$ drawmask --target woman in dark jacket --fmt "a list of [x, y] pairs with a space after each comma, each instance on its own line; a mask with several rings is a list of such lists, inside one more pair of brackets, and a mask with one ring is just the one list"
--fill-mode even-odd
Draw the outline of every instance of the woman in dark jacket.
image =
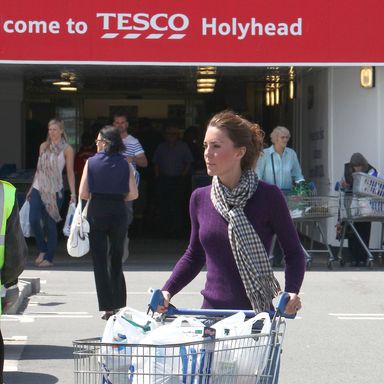
[[[344, 176], [341, 182], [341, 186], [346, 194], [352, 193], [353, 187], [353, 180], [352, 173], [357, 172], [367, 173], [369, 175], [378, 177], [378, 171], [372, 166], [368, 162], [364, 156], [360, 153], [354, 153], [351, 157], [350, 162], [345, 164], [344, 169]], [[366, 264], [367, 260], [367, 255], [363, 247], [355, 234], [352, 232], [348, 234], [348, 247], [351, 258], [351, 264], [358, 267], [360, 263]], [[371, 230], [371, 222], [355, 222], [354, 226], [367, 247], [369, 247], [369, 243]]]
[[90, 225], [90, 247], [93, 259], [96, 287], [100, 311], [106, 311], [102, 317], [106, 320], [119, 309], [126, 305], [126, 287], [122, 267], [122, 259], [124, 252], [124, 240], [126, 236], [127, 218], [125, 206], [125, 201], [135, 200], [138, 195], [133, 169], [124, 156], [120, 153], [124, 148], [118, 129], [112, 126], [106, 126], [100, 130], [96, 142], [98, 152], [92, 157], [88, 159], [84, 169], [81, 181], [79, 195], [81, 199], [90, 200], [88, 211], [88, 218]]

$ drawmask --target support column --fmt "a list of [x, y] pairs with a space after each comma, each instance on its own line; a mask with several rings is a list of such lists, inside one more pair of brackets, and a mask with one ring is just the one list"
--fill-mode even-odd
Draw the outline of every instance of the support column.
[[4, 163], [15, 163], [18, 168], [22, 167], [23, 163], [24, 145], [24, 140], [23, 129], [24, 125], [23, 112], [23, 81], [22, 76], [15, 77], [13, 74], [12, 79], [6, 79], [0, 76], [0, 130], [1, 134], [0, 145], [0, 166]]

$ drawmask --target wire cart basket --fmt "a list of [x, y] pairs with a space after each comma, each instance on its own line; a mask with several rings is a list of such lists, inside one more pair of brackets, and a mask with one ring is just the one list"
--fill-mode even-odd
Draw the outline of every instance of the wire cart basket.
[[[203, 384], [277, 384], [281, 349], [285, 332], [285, 320], [277, 309], [272, 319], [272, 324], [270, 332], [264, 334], [256, 332], [246, 336], [218, 338], [209, 338], [202, 341], [176, 344], [156, 345], [102, 343], [100, 338], [94, 338], [74, 341], [74, 370], [75, 384], [174, 384], [178, 383]], [[189, 314], [206, 312], [205, 318], [212, 320], [209, 310], [190, 310]], [[177, 315], [184, 312], [175, 308]], [[215, 316], [221, 311], [213, 311]]]
[[[292, 219], [296, 222], [310, 222], [311, 224], [310, 246], [308, 250], [303, 248], [306, 255], [307, 263], [306, 261], [307, 269], [311, 269], [312, 259], [311, 253], [317, 252], [324, 253], [324, 252], [329, 254], [328, 268], [332, 270], [334, 258], [331, 248], [327, 241], [323, 230], [320, 224], [321, 220], [337, 216], [339, 208], [339, 199], [335, 196], [309, 196], [287, 195], [287, 203]], [[320, 234], [320, 239], [325, 245], [327, 249], [313, 249], [315, 230]]]
[[[384, 236], [383, 232], [384, 214], [384, 197], [360, 197], [346, 193], [341, 199], [341, 222], [343, 223], [338, 258], [343, 266], [344, 262], [342, 255], [343, 244], [346, 237], [347, 228], [349, 227], [357, 238], [367, 255], [367, 267], [372, 268], [373, 266], [374, 258], [373, 253], [377, 253], [382, 254], [384, 251], [382, 248], [376, 249], [369, 249], [358, 232], [354, 224], [356, 222], [380, 222], [382, 225], [380, 244], [383, 244], [383, 240]], [[356, 174], [353, 174], [355, 180]]]

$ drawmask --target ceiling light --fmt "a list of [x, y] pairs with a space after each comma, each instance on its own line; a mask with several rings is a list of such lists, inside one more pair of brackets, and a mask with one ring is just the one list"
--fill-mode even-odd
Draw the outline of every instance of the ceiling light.
[[199, 78], [196, 80], [198, 85], [201, 84], [207, 84], [214, 85], [216, 83], [216, 79], [214, 78]]
[[217, 68], [214, 66], [199, 66], [197, 69], [198, 76], [199, 75], [215, 75], [217, 72]]
[[214, 92], [214, 88], [208, 87], [203, 87], [205, 88], [201, 87], [203, 88], [198, 88], [197, 91], [199, 93], [212, 93]]
[[75, 92], [77, 91], [77, 87], [73, 86], [66, 86], [64, 87], [60, 87], [60, 90], [65, 91], [70, 91]]
[[71, 82], [70, 81], [66, 81], [62, 80], [64, 81], [56, 81], [52, 83], [53, 85], [60, 86], [70, 86], [71, 84]]

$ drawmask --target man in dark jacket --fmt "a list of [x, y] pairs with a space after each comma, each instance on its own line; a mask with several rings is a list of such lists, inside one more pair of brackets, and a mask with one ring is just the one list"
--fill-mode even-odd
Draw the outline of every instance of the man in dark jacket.
[[[17, 284], [18, 277], [24, 269], [26, 262], [28, 251], [27, 246], [21, 228], [19, 218], [19, 211], [16, 199], [16, 190], [14, 186], [4, 181], [0, 180], [0, 270], [1, 282], [0, 280], [1, 295], [4, 299], [3, 302], [12, 305], [6, 300], [8, 299], [6, 293], [8, 288]], [[4, 353], [4, 343], [0, 328], [0, 383], [3, 383]]]

